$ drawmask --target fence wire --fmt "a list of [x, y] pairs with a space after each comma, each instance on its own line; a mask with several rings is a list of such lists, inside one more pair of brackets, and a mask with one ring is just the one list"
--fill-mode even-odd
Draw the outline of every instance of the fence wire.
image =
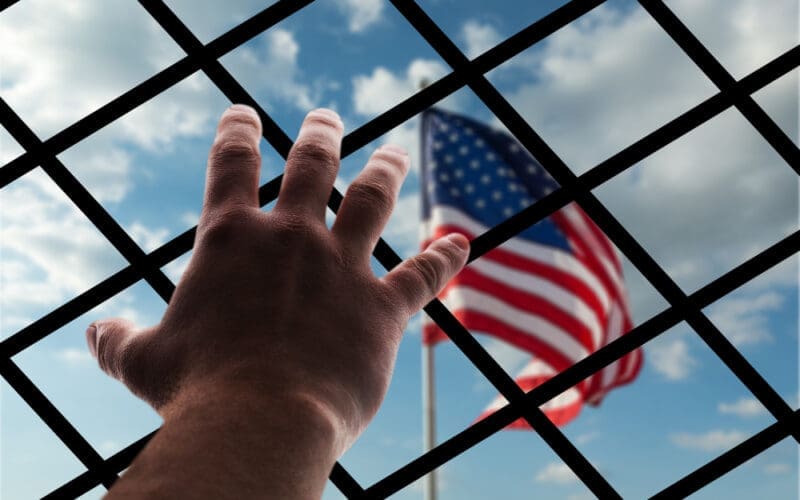
[[[510, 403], [371, 485], [361, 485], [337, 462], [329, 479], [348, 498], [384, 498], [400, 490], [522, 417], [598, 498], [621, 498], [618, 492], [538, 407], [684, 320], [777, 421], [654, 495], [654, 499], [686, 497], [789, 436], [800, 443], [800, 410], [794, 411], [703, 313], [704, 308], [797, 253], [800, 246], [798, 230], [688, 296], [591, 191], [731, 107], [735, 107], [789, 166], [800, 175], [800, 150], [750, 95], [800, 66], [800, 45], [791, 49], [737, 81], [661, 0], [638, 0], [640, 4], [718, 89], [717, 93], [582, 174], [576, 176], [484, 75], [598, 6], [605, 0], [572, 0], [470, 61], [444, 32], [413, 0], [390, 0], [394, 7], [442, 58], [453, 71], [345, 136], [342, 145], [343, 159], [458, 90], [468, 86], [496, 117], [539, 161], [562, 187], [473, 240], [469, 260], [473, 261], [569, 203], [576, 201], [667, 302], [668, 308], [526, 394], [439, 300], [435, 300], [424, 309], [479, 371]], [[233, 103], [245, 103], [255, 108], [262, 119], [264, 137], [280, 156], [287, 156], [293, 141], [219, 61], [221, 57], [311, 4], [314, 0], [280, 0], [205, 45], [162, 0], [138, 0], [141, 5], [187, 55], [43, 142], [6, 102], [0, 98], [0, 122], [26, 152], [0, 168], [1, 189], [39, 165], [129, 263], [126, 267], [0, 342], [0, 374], [85, 467], [86, 471], [49, 493], [50, 498], [78, 497], [101, 484], [108, 489], [154, 434], [150, 433], [105, 460], [14, 362], [11, 358], [143, 278], [165, 302], [176, 287], [160, 269], [192, 249], [196, 226], [149, 253], [144, 252], [56, 156], [199, 70]], [[401, 258], [382, 238], [373, 255], [388, 270], [401, 263]], [[258, 189], [262, 207], [276, 199], [281, 181], [279, 175]], [[343, 196], [334, 188], [328, 206], [336, 213]], [[1, 2], [0, 12], [17, 2]]]

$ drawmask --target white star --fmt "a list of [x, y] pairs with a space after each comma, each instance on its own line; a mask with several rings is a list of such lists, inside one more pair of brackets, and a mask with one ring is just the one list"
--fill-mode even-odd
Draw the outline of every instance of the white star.
[[437, 140], [438, 141], [434, 141], [433, 145], [434, 149], [438, 151], [442, 149], [443, 148], [443, 144], [442, 142]]
[[471, 168], [475, 170], [479, 169], [480, 165], [480, 162], [476, 159], [474, 159], [469, 162], [470, 169]]
[[545, 195], [548, 195], [554, 191], [554, 189], [553, 188], [549, 186], [545, 186], [542, 190]]
[[491, 180], [491, 178], [489, 175], [485, 174], [481, 176], [481, 179], [480, 179], [483, 184], [490, 184]]
[[464, 130], [467, 136], [468, 135], [473, 135], [474, 131], [471, 127], [466, 127]]
[[514, 213], [513, 209], [510, 207], [505, 207], [503, 210], [503, 212], [504, 216], [509, 217], [511, 217]]
[[503, 167], [501, 167], [497, 169], [497, 172], [500, 177], [505, 177], [506, 175], [506, 169]]
[[526, 168], [527, 172], [531, 174], [535, 174], [537, 171], [537, 167], [533, 164], [528, 164]]
[[487, 152], [486, 155], [486, 160], [489, 161], [495, 161], [496, 157], [496, 155], [495, 154], [491, 152]]
[[449, 164], [453, 163], [454, 159], [454, 158], [452, 155], [448, 154], [449, 155], [445, 155], [444, 158], [445, 163]]
[[463, 157], [464, 156], [468, 155], [469, 151], [469, 148], [465, 145], [464, 145], [459, 148], [459, 155], [460, 153]]
[[457, 178], [463, 178], [464, 174], [463, 170], [461, 169], [455, 169], [454, 172], [454, 176]]
[[455, 132], [451, 134], [450, 135], [449, 137], [451, 142], [458, 142], [459, 138], [459, 135]]
[[521, 208], [525, 208], [529, 206], [530, 204], [530, 200], [527, 198], [523, 198], [520, 200], [520, 204]]
[[520, 151], [520, 147], [515, 143], [511, 143], [509, 147], [509, 150], [514, 153], [516, 153]]
[[450, 187], [450, 192], [451, 196], [456, 197], [458, 197], [460, 193], [458, 189], [456, 187], [452, 187], [451, 189]]
[[517, 183], [511, 182], [508, 185], [508, 190], [511, 192], [516, 192], [518, 189]]
[[517, 176], [515, 172], [514, 169], [510, 168], [508, 169], [507, 170], [508, 176], [512, 178]]
[[496, 190], [492, 192], [492, 198], [493, 200], [498, 201], [502, 198], [502, 193], [498, 190]]
[[446, 123], [442, 122], [439, 125], [439, 127], [440, 131], [445, 132], [449, 131], [449, 127]]
[[475, 190], [475, 188], [473, 184], [466, 184], [464, 187], [465, 192], [469, 194], [473, 193]]
[[481, 209], [485, 207], [485, 201], [482, 199], [477, 199], [475, 203], [475, 205], [476, 207]]
[[444, 182], [448, 182], [449, 180], [449, 175], [445, 172], [444, 172], [439, 175], [439, 177], [440, 181]]
[[430, 160], [432, 161], [429, 161], [428, 165], [431, 171], [436, 169], [438, 165], [436, 161], [434, 160]]
[[477, 138], [475, 141], [475, 145], [478, 147], [484, 147], [485, 143], [481, 138]]

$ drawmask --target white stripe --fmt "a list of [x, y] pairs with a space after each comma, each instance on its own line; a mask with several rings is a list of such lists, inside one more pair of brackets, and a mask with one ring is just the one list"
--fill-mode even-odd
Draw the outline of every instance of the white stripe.
[[528, 273], [523, 273], [517, 270], [487, 259], [477, 259], [471, 263], [470, 267], [480, 274], [484, 275], [522, 292], [541, 297], [571, 316], [573, 316], [590, 330], [594, 344], [594, 350], [602, 346], [603, 334], [600, 321], [595, 312], [577, 296], [558, 286], [549, 281]]
[[496, 317], [498, 321], [506, 323], [559, 351], [568, 359], [574, 363], [587, 356], [589, 352], [570, 335], [540, 316], [530, 314], [513, 307], [491, 295], [486, 294], [464, 285], [450, 288], [442, 302], [452, 312], [464, 309], [472, 310]]
[[[622, 312], [616, 302], [612, 307], [609, 314], [607, 334], [608, 335], [607, 344], [612, 342], [621, 336], [623, 321]], [[602, 372], [600, 391], [605, 392], [616, 381], [620, 360], [617, 360], [604, 368]]]
[[[610, 299], [608, 291], [592, 271], [581, 262], [566, 252], [518, 238], [513, 238], [503, 243], [500, 247], [521, 257], [542, 263], [571, 275], [585, 283], [593, 292], [600, 302], [604, 310], [608, 310]], [[421, 222], [420, 234], [423, 241], [431, 236], [437, 226], [451, 224], [461, 227], [475, 235], [483, 234], [488, 228], [457, 209], [443, 205], [437, 205], [432, 208], [430, 218]]]
[[584, 242], [589, 246], [590, 250], [597, 258], [604, 269], [606, 274], [611, 280], [616, 290], [621, 297], [624, 292], [624, 287], [621, 281], [621, 277], [613, 263], [609, 259], [603, 247], [597, 240], [591, 229], [587, 227], [585, 220], [579, 214], [573, 205], [569, 205], [561, 211], [574, 227], [576, 232], [582, 237]]

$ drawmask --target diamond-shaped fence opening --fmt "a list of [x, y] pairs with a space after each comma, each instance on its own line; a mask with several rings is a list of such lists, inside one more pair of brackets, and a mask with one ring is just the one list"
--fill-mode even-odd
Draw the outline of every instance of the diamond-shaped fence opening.
[[[603, 0], [571, 0], [471, 60], [421, 7], [411, 0], [391, 0], [395, 16], [402, 17], [451, 71], [352, 131], [343, 139], [342, 156], [346, 157], [466, 86], [507, 130], [540, 161], [561, 188], [472, 241], [472, 261], [570, 202], [575, 200], [666, 302], [667, 307], [612, 343], [585, 358], [526, 394], [438, 300], [427, 306], [426, 313], [441, 326], [471, 363], [510, 403], [486, 419], [471, 426], [370, 485], [361, 485], [338, 463], [329, 478], [347, 498], [384, 498], [406, 487], [429, 472], [479, 444], [521, 416], [529, 420], [543, 440], [595, 496], [607, 499], [621, 496], [612, 484], [539, 410], [538, 406], [684, 321], [775, 420], [773, 424], [744, 439], [738, 445], [654, 494], [660, 498], [684, 497], [705, 486], [787, 437], [800, 441], [800, 416], [744, 357], [705, 312], [708, 306], [793, 256], [800, 248], [800, 234], [796, 230], [757, 253], [752, 252], [747, 260], [687, 293], [593, 192], [634, 165], [727, 111], [736, 109], [789, 175], [800, 173], [800, 150], [752, 96], [796, 69], [800, 61], [800, 49], [797, 45], [741, 77], [733, 77], [697, 37], [661, 0], [639, 0], [639, 6], [715, 87], [673, 119], [652, 130], [641, 130], [636, 141], [577, 175], [485, 75], [601, 4]], [[0, 98], [0, 122], [23, 151], [0, 168], [0, 188], [7, 186], [39, 167], [127, 262], [125, 266], [67, 302], [10, 334], [0, 344], [0, 371], [4, 380], [71, 452], [86, 470], [50, 492], [53, 497], [78, 497], [101, 486], [109, 488], [147, 442], [152, 433], [110, 455], [97, 448], [60, 412], [13, 358], [138, 282], [151, 288], [164, 301], [168, 301], [175, 287], [169, 276], [177, 276], [186, 259], [169, 266], [191, 250], [195, 227], [163, 243], [140, 246], [60, 158], [61, 154], [199, 71], [231, 102], [249, 104], [258, 110], [264, 125], [264, 140], [284, 159], [293, 143], [289, 137], [219, 60], [242, 45], [310, 5], [313, 0], [280, 0], [208, 42], [201, 41], [162, 0], [139, 0], [142, 7], [185, 54], [164, 62], [159, 72], [65, 128], [43, 140], [10, 104]], [[401, 258], [382, 240], [373, 255], [386, 269], [395, 266]], [[275, 200], [281, 180], [280, 174], [263, 184], [260, 190], [262, 206]], [[343, 195], [335, 189], [328, 204], [335, 213]], [[5, 1], [2, 11], [17, 2]]]

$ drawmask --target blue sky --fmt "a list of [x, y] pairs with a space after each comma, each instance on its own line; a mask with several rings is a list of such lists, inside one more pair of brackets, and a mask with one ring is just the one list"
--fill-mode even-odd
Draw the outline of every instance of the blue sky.
[[[798, 228], [798, 179], [736, 110], [728, 110], [595, 190], [595, 194], [688, 293]], [[713, 86], [641, 9], [628, 1], [610, 1], [488, 74], [491, 81], [576, 173], [581, 173], [716, 92]], [[646, 346], [644, 368], [637, 382], [612, 392], [599, 408], [588, 407], [563, 431], [626, 499], [649, 496], [775, 421], [686, 324], [681, 323]], [[291, 137], [308, 110], [321, 105], [337, 109], [350, 131], [413, 93], [422, 78], [435, 79], [449, 72], [447, 66], [384, 0], [320, 0], [221, 59]], [[0, 95], [45, 139], [181, 57], [182, 53], [136, 3], [123, 0], [69, 2], [23, 0], [0, 15]], [[229, 103], [203, 74], [198, 73], [58, 156], [141, 246], [150, 251], [195, 224], [201, 207], [205, 160], [217, 118]], [[126, 265], [124, 261], [39, 168], [1, 190], [0, 259], [0, 338], [7, 337]], [[86, 349], [83, 331], [92, 319], [122, 315], [145, 327], [158, 321], [166, 305], [141, 281], [13, 359], [103, 456], [108, 456], [160, 425], [156, 413], [98, 370]], [[798, 404], [798, 260], [795, 256], [706, 309], [710, 318], [794, 409]], [[443, 466], [440, 498], [591, 498], [588, 491], [533, 432], [504, 431]], [[798, 43], [796, 1], [676, 0], [667, 2], [737, 79]], [[366, 487], [416, 457], [421, 451], [420, 317], [413, 318], [402, 341], [393, 383], [378, 417], [340, 462]], [[37, 498], [83, 471], [82, 466], [3, 381], [0, 433], [0, 497]], [[467, 55], [475, 56], [564, 2], [533, 2], [430, 0], [419, 3]], [[438, 435], [443, 440], [466, 428], [496, 394], [453, 345], [437, 346]], [[798, 446], [787, 439], [698, 493], [696, 498], [796, 498], [798, 494]], [[336, 185], [344, 191], [374, 147], [389, 140], [410, 149], [414, 165], [384, 236], [405, 258], [416, 253], [419, 221], [418, 133], [416, 117], [345, 160]], [[167, 2], [206, 43], [265, 6], [252, 0], [226, 2], [175, 0]], [[755, 93], [754, 98], [794, 141], [798, 141], [797, 70]], [[642, 322], [667, 305], [627, 260], [624, 267], [635, 320]], [[461, 90], [438, 105], [499, 126], [499, 122], [469, 90]], [[482, 335], [478, 337], [511, 374], [527, 361], [525, 354]], [[282, 160], [264, 142], [262, 182], [281, 172]], [[0, 127], [0, 165], [21, 154], [21, 149]], [[176, 281], [188, 261], [188, 254], [164, 269]], [[396, 498], [422, 498], [419, 484], [397, 493]], [[331, 485], [324, 498], [341, 498]], [[102, 487], [86, 496], [99, 498]]]

